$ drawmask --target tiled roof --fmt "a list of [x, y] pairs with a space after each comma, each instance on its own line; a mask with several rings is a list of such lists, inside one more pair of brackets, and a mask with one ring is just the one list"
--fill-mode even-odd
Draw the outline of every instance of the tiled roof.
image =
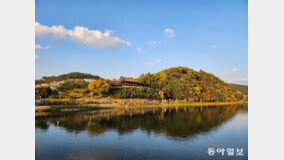
[[119, 80], [119, 82], [134, 82], [138, 83], [138, 81], [133, 78], [129, 77], [121, 77]]

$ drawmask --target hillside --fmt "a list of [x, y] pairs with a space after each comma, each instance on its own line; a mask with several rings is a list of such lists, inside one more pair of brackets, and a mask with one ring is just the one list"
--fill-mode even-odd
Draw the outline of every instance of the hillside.
[[247, 85], [233, 84], [229, 84], [231, 85], [237, 90], [242, 92], [246, 95], [248, 95], [248, 86]]
[[229, 84], [221, 80], [217, 77], [212, 74], [205, 72], [201, 70], [198, 72], [186, 67], [174, 67], [159, 72], [154, 74], [143, 74], [139, 77], [139, 81], [144, 85], [162, 91], [164, 98], [169, 99], [175, 99], [192, 101], [213, 102], [238, 101], [243, 99], [244, 95], [243, 93], [238, 91], [233, 87]]
[[76, 72], [72, 72], [70, 73], [57, 76], [43, 77], [41, 78], [43, 79], [37, 80], [35, 82], [36, 84], [47, 83], [49, 83], [53, 81], [60, 81], [70, 79], [101, 79], [101, 77], [100, 76], [84, 73]]

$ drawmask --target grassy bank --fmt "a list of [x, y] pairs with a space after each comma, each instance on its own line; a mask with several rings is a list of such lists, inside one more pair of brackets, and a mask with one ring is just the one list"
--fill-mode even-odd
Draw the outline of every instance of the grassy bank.
[[151, 107], [182, 107], [186, 106], [190, 107], [199, 106], [219, 106], [224, 105], [243, 104], [248, 104], [248, 102], [246, 101], [241, 101], [237, 102], [176, 102], [166, 103], [164, 104], [162, 103], [150, 105], [146, 104], [139, 104], [132, 106], [125, 106], [117, 104], [74, 104], [56, 105], [36, 106], [35, 109], [36, 112], [48, 112], [52, 111], [61, 112], [65, 112], [74, 111], [72, 112], [79, 111], [84, 111], [98, 109], [117, 108], [141, 108], [146, 107], [144, 108]]
[[142, 105], [132, 106], [135, 107], [163, 107], [180, 106], [218, 106], [225, 105], [242, 104], [248, 104], [248, 102], [245, 102], [242, 101], [238, 102], [184, 102], [172, 103], [164, 104], [160, 103], [162, 104], [150, 105]]
[[97, 110], [102, 109], [115, 108], [115, 106], [105, 105], [106, 106], [100, 105], [55, 105], [51, 106], [35, 106], [35, 112], [71, 112], [82, 111]]

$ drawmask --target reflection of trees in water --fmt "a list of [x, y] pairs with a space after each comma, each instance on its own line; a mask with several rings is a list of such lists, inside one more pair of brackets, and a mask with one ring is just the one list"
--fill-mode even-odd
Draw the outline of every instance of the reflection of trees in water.
[[46, 120], [39, 119], [35, 121], [35, 127], [40, 129], [44, 131], [47, 131], [49, 127], [49, 125], [48, 125]]
[[237, 106], [200, 107], [169, 108], [157, 108], [153, 109], [149, 108], [145, 109], [109, 110], [81, 113], [70, 115], [64, 115], [52, 117], [40, 118], [36, 119], [36, 128], [47, 129], [48, 127], [48, 122], [61, 127], [64, 127], [67, 131], [77, 133], [86, 130], [90, 136], [96, 136], [104, 133], [111, 129], [115, 130], [117, 133], [122, 134], [130, 133], [139, 128], [143, 131], [149, 134], [153, 133], [158, 134], [162, 134], [178, 140], [179, 139], [193, 138], [197, 135], [201, 134], [205, 134], [214, 129], [235, 116], [237, 112], [246, 111], [248, 108], [241, 105]]

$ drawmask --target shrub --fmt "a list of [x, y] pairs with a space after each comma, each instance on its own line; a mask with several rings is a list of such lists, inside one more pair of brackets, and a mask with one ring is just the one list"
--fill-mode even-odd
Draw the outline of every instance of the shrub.
[[111, 89], [108, 94], [110, 96], [114, 98], [124, 99], [133, 98], [153, 99], [160, 99], [160, 96], [156, 90], [148, 87], [138, 87], [140, 88], [132, 87], [127, 87], [123, 88], [111, 88]]

